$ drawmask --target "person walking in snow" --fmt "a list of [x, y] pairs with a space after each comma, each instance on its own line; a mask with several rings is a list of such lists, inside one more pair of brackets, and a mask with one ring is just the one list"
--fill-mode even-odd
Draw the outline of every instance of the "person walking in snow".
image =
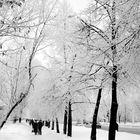
[[30, 124], [32, 128], [32, 132], [34, 132], [34, 120], [32, 118], [29, 122], [29, 126]]
[[41, 135], [42, 135], [42, 131], [43, 123], [41, 120], [38, 122], [38, 134]]
[[38, 132], [38, 123], [36, 119], [33, 126], [33, 131], [35, 134], [36, 136]]

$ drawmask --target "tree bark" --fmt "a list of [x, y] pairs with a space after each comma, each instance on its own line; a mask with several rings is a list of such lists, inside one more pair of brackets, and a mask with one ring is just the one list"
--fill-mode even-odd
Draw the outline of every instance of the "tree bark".
[[118, 107], [117, 98], [117, 58], [116, 60], [117, 55], [117, 51], [115, 42], [116, 38], [116, 15], [115, 10], [116, 4], [115, 0], [113, 0], [112, 9], [112, 46], [111, 46], [113, 62], [112, 75], [112, 97], [111, 108], [110, 119], [109, 134], [109, 140], [115, 140], [116, 130], [118, 129], [118, 125], [116, 121], [117, 121], [117, 111]]
[[50, 129], [54, 130], [54, 120], [52, 120], [52, 128]]
[[19, 119], [19, 123], [21, 123], [21, 119], [22, 121], [21, 116]]
[[109, 140], [115, 140], [115, 136], [117, 128], [117, 121], [116, 123], [117, 117], [117, 111], [118, 107], [117, 98], [117, 66], [114, 66], [113, 69], [114, 72], [113, 73], [112, 89], [112, 97], [111, 112], [110, 119], [109, 134]]
[[67, 115], [68, 115], [67, 111], [67, 107], [65, 106], [64, 118], [63, 131], [64, 134], [67, 134]]
[[100, 103], [101, 97], [102, 88], [100, 88], [98, 92], [98, 95], [96, 104], [93, 117], [92, 127], [91, 131], [91, 135], [90, 139], [92, 140], [96, 140], [96, 129], [97, 119], [99, 107]]
[[68, 114], [68, 131], [67, 136], [73, 137], [72, 136], [72, 114], [71, 105], [71, 101], [69, 101]]
[[59, 123], [57, 117], [56, 120], [56, 132], [59, 133], [60, 133], [59, 128]]
[[50, 128], [50, 123], [51, 123], [49, 119], [48, 124], [48, 128]]

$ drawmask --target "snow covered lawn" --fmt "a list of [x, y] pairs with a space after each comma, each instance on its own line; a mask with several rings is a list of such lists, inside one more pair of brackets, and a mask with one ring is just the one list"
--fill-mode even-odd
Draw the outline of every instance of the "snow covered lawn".
[[[0, 132], [0, 140], [90, 140], [89, 135], [90, 137], [90, 128], [86, 128], [81, 126], [73, 126], [73, 137], [71, 138], [69, 138], [65, 136], [62, 134], [58, 134], [54, 131], [45, 127], [43, 127], [43, 133], [40, 137], [39, 135], [35, 136], [32, 132], [31, 134], [31, 127], [28, 125], [24, 123], [20, 124], [18, 123], [16, 124], [6, 124], [2, 130]], [[140, 140], [140, 135], [136, 135], [122, 132], [118, 132], [120, 133], [117, 133], [116, 140], [123, 140], [127, 139], [128, 140]], [[108, 132], [103, 130], [99, 130], [98, 128], [97, 135], [97, 140], [107, 140], [108, 134]]]
[[[136, 122], [138, 123], [118, 123], [119, 125], [119, 127], [128, 128], [128, 127], [131, 128], [140, 128], [140, 122]], [[109, 126], [109, 123], [101, 122], [101, 125], [108, 126]]]
[[[89, 135], [90, 137], [90, 128], [79, 127], [79, 128], [75, 126], [73, 128], [73, 136], [72, 140], [90, 140]], [[138, 135], [122, 132], [117, 132], [116, 139], [117, 140], [140, 140], [140, 135]], [[97, 129], [97, 140], [108, 140], [108, 132], [100, 129]]]

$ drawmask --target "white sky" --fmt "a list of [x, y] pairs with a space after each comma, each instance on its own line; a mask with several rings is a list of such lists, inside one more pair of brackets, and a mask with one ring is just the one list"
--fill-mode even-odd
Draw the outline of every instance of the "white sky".
[[[90, 0], [64, 0], [66, 1], [71, 5], [71, 7], [74, 11], [74, 12], [78, 13], [85, 9], [87, 7]], [[43, 63], [44, 61], [43, 62], [44, 56], [41, 55], [43, 54], [38, 54], [37, 56]], [[63, 0], [62, 0], [62, 1], [63, 1]]]
[[71, 6], [75, 12], [80, 12], [80, 11], [85, 9], [87, 7], [88, 3], [89, 0], [68, 0]]

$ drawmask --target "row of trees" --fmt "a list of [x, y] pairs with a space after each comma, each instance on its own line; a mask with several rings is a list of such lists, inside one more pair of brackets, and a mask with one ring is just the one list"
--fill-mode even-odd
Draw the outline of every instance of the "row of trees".
[[[139, 1], [115, 1], [105, 0], [107, 1], [99, 0], [95, 0], [83, 14], [79, 16], [76, 15], [69, 10], [68, 9], [66, 3], [65, 3], [60, 15], [59, 24], [55, 30], [56, 32], [53, 37], [56, 41], [57, 45], [57, 52], [55, 55], [58, 61], [54, 60], [55, 66], [52, 65], [53, 68], [57, 74], [55, 78], [57, 79], [54, 84], [56, 88], [51, 91], [51, 96], [54, 92], [55, 96], [54, 100], [58, 102], [61, 104], [64, 111], [64, 124], [67, 124], [67, 120], [70, 126], [68, 130], [68, 135], [71, 136], [72, 125], [71, 124], [72, 117], [71, 113], [71, 105], [86, 103], [87, 102], [95, 104], [95, 111], [93, 117], [93, 125], [91, 135], [91, 139], [96, 139], [96, 127], [99, 105], [100, 105], [101, 95], [102, 89], [105, 93], [109, 89], [111, 89], [111, 103], [110, 118], [109, 139], [115, 139], [115, 133], [117, 129], [117, 108], [118, 110], [117, 91], [121, 92], [119, 96], [125, 95], [128, 91], [128, 87], [138, 88], [139, 78], [138, 68], [135, 62], [138, 60], [139, 46], [139, 31], [138, 18], [139, 20], [138, 7]], [[91, 96], [91, 91], [89, 90], [98, 91], [98, 96], [96, 104], [89, 100], [87, 96]], [[66, 133], [66, 125], [64, 125], [64, 133]]]
[[[47, 90], [46, 99], [47, 104], [49, 102], [51, 103], [51, 108], [47, 107], [50, 105], [46, 105], [47, 108], [52, 111], [51, 117], [60, 114], [64, 113], [64, 134], [68, 133], [68, 136], [72, 136], [72, 111], [71, 107], [75, 108], [75, 105], [80, 104], [85, 104], [87, 107], [87, 102], [95, 105], [95, 109], [93, 117], [93, 122], [91, 134], [91, 139], [96, 139], [96, 127], [99, 105], [100, 105], [101, 95], [102, 91], [106, 92], [109, 89], [111, 89], [111, 102], [109, 135], [109, 139], [115, 139], [115, 135], [117, 128], [117, 111], [118, 107], [117, 96], [117, 91], [121, 92], [119, 96], [127, 93], [130, 85], [134, 88], [138, 88], [139, 78], [138, 68], [135, 63], [138, 59], [139, 47], [139, 40], [138, 42], [139, 34], [139, 26], [137, 20], [139, 19], [138, 8], [139, 1], [131, 1], [131, 0], [123, 2], [118, 0], [119, 1], [105, 1], [95, 0], [83, 14], [79, 16], [76, 15], [69, 10], [65, 2], [65, 7], [61, 8], [58, 18], [59, 20], [54, 24], [56, 25], [55, 32], [52, 37], [56, 43], [55, 54], [51, 60], [52, 66], [51, 66], [53, 75], [52, 86]], [[98, 89], [98, 95], [97, 102], [91, 101], [88, 97], [92, 97], [91, 91], [96, 93]], [[54, 104], [55, 101], [58, 104]]]
[[[138, 22], [139, 16], [139, 6], [139, 1], [115, 1], [105, 0], [107, 1], [99, 0], [95, 0], [86, 11], [82, 16], [78, 16], [71, 14], [65, 15], [70, 12], [65, 11], [64, 20], [61, 21], [63, 26], [61, 27], [63, 32], [62, 36], [64, 40], [61, 40], [61, 46], [60, 50], [63, 49], [64, 54], [62, 54], [64, 60], [60, 63], [63, 68], [61, 79], [62, 85], [58, 84], [57, 87], [59, 87], [59, 95], [61, 92], [60, 100], [66, 104], [65, 111], [65, 118], [64, 120], [71, 120], [71, 105], [76, 102], [75, 100], [79, 99], [77, 92], [80, 92], [80, 98], [82, 98], [82, 93], [84, 89], [88, 90], [99, 89], [98, 96], [93, 117], [93, 122], [91, 135], [91, 139], [96, 139], [96, 125], [102, 89], [111, 88], [111, 102], [110, 117], [109, 138], [110, 140], [115, 139], [115, 135], [117, 128], [117, 112], [118, 108], [117, 91], [124, 95], [130, 85], [135, 88], [139, 88], [138, 86], [139, 80], [138, 63], [134, 63], [139, 59], [138, 55], [139, 51], [139, 26]], [[76, 24], [73, 27], [74, 30], [70, 29], [72, 25], [71, 26], [71, 22]], [[85, 101], [88, 95], [83, 97]], [[71, 132], [71, 122], [69, 128]], [[67, 113], [69, 118], [67, 119], [66, 118]], [[71, 34], [72, 30], [75, 34]], [[60, 90], [60, 86], [62, 86]], [[64, 85], [64, 89], [62, 88]]]
[[[1, 128], [17, 105], [23, 103], [19, 110], [21, 111], [25, 104], [23, 100], [30, 103], [29, 108], [32, 117], [39, 117], [42, 119], [48, 119], [63, 118], [64, 125], [63, 132], [69, 136], [72, 136], [72, 119], [79, 109], [92, 110], [88, 108], [95, 106], [93, 113], [91, 136], [91, 140], [96, 140], [96, 126], [98, 114], [99, 106], [104, 104], [104, 100], [109, 100], [110, 110], [109, 140], [115, 140], [115, 135], [117, 128], [117, 120], [118, 100], [120, 96], [128, 97], [124, 94], [128, 94], [131, 88], [139, 89], [139, 44], [139, 0], [128, 0], [124, 1], [118, 0], [95, 0], [89, 4], [89, 6], [82, 14], [78, 15], [73, 12], [65, 0], [63, 2], [47, 0], [35, 1], [12, 1], [4, 0], [1, 5], [1, 44], [1, 77], [3, 77], [1, 83], [1, 101], [6, 104], [5, 114], [2, 118]], [[42, 54], [44, 54], [42, 66], [32, 62], [34, 58], [41, 59]], [[39, 72], [38, 68], [42, 68]], [[36, 105], [40, 102], [40, 106]]]

